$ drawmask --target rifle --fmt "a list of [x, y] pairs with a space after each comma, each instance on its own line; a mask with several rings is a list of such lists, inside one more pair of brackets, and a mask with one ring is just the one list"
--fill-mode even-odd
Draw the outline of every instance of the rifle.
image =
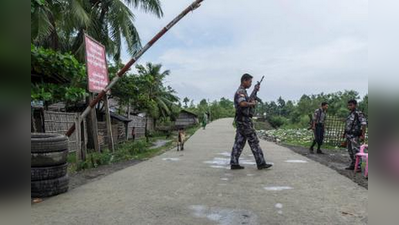
[[[254, 88], [254, 89], [251, 94], [249, 98], [249, 100], [250, 102], [255, 100], [257, 101], [261, 100], [257, 97], [258, 90], [262, 82], [263, 82], [264, 76], [262, 76], [261, 80], [257, 82], [257, 83]], [[249, 108], [249, 116], [252, 117], [254, 116], [255, 112], [255, 106], [253, 106]]]
[[309, 123], [308, 121], [309, 128], [308, 126], [307, 130], [312, 130], [313, 126], [313, 118], [312, 114], [310, 114], [308, 115], [309, 119]]

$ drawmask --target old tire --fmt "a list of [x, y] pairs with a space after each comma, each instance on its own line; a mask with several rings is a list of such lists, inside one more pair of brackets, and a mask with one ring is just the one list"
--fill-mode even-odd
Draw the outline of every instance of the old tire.
[[69, 151], [66, 150], [59, 152], [37, 153], [31, 153], [31, 167], [45, 167], [58, 166], [66, 163], [67, 161], [68, 152]]
[[31, 181], [46, 180], [58, 178], [65, 176], [67, 173], [68, 164], [66, 163], [58, 166], [46, 167], [31, 167]]
[[57, 152], [67, 150], [68, 148], [68, 139], [66, 136], [58, 134], [40, 133], [32, 133], [31, 136], [31, 153], [53, 152]]
[[67, 192], [68, 190], [69, 183], [69, 179], [68, 175], [63, 177], [54, 179], [35, 181], [31, 181], [31, 197], [34, 198], [38, 198], [49, 197], [63, 193]]

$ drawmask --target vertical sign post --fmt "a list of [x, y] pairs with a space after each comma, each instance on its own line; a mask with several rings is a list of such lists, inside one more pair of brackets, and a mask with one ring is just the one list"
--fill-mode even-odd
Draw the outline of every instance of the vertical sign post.
[[[86, 61], [88, 80], [88, 87], [89, 91], [95, 93], [99, 93], [106, 88], [109, 83], [108, 71], [106, 57], [106, 51], [105, 46], [95, 40], [91, 37], [85, 34], [84, 39], [85, 39], [86, 53]], [[112, 149], [113, 151], [113, 143], [112, 126], [110, 122], [106, 122], [107, 130], [108, 142], [111, 143]], [[98, 133], [97, 124], [92, 124], [94, 126], [93, 133], [94, 145], [97, 151], [99, 151], [98, 140]], [[106, 110], [106, 120], [111, 121], [109, 112], [110, 111]], [[90, 114], [95, 118], [96, 117], [95, 113]], [[106, 94], [104, 98], [109, 98]], [[92, 122], [96, 123], [96, 119]]]

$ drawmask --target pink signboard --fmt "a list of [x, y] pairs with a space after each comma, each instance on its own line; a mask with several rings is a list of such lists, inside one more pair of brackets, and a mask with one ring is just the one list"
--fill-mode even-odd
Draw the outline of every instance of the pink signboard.
[[88, 78], [88, 88], [90, 92], [100, 93], [108, 84], [109, 82], [105, 47], [95, 40], [89, 36], [85, 34], [86, 57], [87, 70]]

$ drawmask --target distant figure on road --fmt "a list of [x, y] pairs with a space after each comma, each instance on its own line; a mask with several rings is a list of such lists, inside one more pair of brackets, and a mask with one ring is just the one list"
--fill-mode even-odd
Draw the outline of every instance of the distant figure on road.
[[[252, 119], [249, 112], [250, 107], [256, 106], [256, 101], [249, 101], [250, 99], [248, 95], [246, 90], [252, 86], [252, 76], [248, 74], [244, 74], [241, 79], [241, 84], [234, 96], [234, 103], [236, 110], [235, 123], [236, 121], [236, 134], [235, 141], [234, 145], [232, 149], [230, 166], [232, 170], [240, 169], [244, 169], [244, 167], [239, 165], [239, 158], [242, 152], [247, 140], [250, 146], [256, 161], [257, 167], [259, 170], [266, 169], [272, 166], [271, 164], [267, 164], [264, 158], [263, 152], [259, 144], [259, 141], [254, 128], [253, 127]], [[255, 89], [259, 90], [260, 86], [256, 84]]]
[[346, 138], [347, 147], [351, 160], [351, 165], [345, 169], [348, 170], [354, 170], [356, 166], [357, 166], [357, 172], [361, 172], [360, 165], [356, 165], [355, 164], [355, 156], [360, 150], [361, 142], [365, 140], [367, 121], [364, 115], [361, 111], [357, 110], [357, 100], [349, 100], [348, 103], [348, 108], [350, 112], [346, 120], [345, 133], [343, 134], [343, 138]]
[[207, 113], [204, 113], [202, 122], [202, 126], [205, 131], [206, 127], [206, 126], [208, 122], [208, 117]]
[[309, 150], [311, 154], [314, 154], [314, 147], [317, 142], [317, 153], [319, 154], [323, 154], [322, 150], [321, 152], [321, 147], [323, 143], [325, 130], [325, 123], [327, 116], [328, 103], [326, 102], [322, 102], [320, 108], [316, 109], [313, 115], [312, 122], [312, 128], [314, 135], [314, 139], [312, 144]]
[[177, 143], [178, 141], [177, 146], [177, 151], [183, 151], [184, 149], [185, 136], [185, 132], [183, 128], [180, 128], [178, 132], [178, 138]]

